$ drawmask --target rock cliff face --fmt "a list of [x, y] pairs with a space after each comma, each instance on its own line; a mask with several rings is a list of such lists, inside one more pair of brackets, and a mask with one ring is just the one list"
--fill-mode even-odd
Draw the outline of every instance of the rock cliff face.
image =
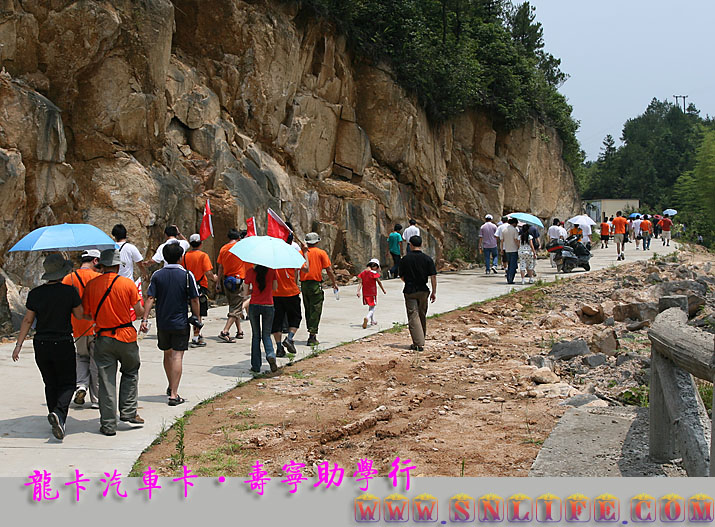
[[0, 0], [0, 109], [0, 219], [0, 262], [12, 278], [31, 286], [37, 275], [36, 256], [6, 254], [13, 243], [34, 227], [62, 221], [91, 222], [108, 232], [114, 223], [123, 222], [141, 251], [158, 245], [165, 224], [176, 223], [185, 234], [196, 231], [205, 198], [211, 198], [218, 247], [229, 228], [256, 214], [260, 230], [265, 228], [265, 208], [280, 210], [300, 234], [316, 229], [324, 239], [323, 245], [339, 265], [358, 270], [370, 256], [386, 257], [386, 237], [393, 223], [415, 216], [427, 232], [427, 249], [438, 257], [448, 247], [473, 243], [482, 214], [524, 210], [545, 218], [569, 213], [579, 207], [571, 173], [562, 161], [560, 140], [554, 131], [536, 122], [506, 134], [495, 129], [488, 115], [475, 111], [438, 125], [430, 123], [414, 99], [398, 86], [386, 66], [361, 62], [347, 49], [345, 39], [295, 6], [266, 0], [141, 0]]

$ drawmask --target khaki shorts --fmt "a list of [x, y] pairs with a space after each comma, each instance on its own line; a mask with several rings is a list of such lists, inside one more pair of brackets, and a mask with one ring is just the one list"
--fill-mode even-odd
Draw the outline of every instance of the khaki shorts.
[[225, 293], [227, 300], [229, 308], [228, 313], [228, 317], [240, 318], [241, 314], [243, 310], [243, 304], [245, 300], [244, 296], [242, 294], [243, 288], [241, 285], [237, 290], [232, 292], [225, 288]]
[[624, 242], [624, 234], [622, 233], [618, 233], [614, 234], [614, 241], [619, 244], [623, 244]]
[[671, 239], [671, 231], [662, 231], [662, 236], [661, 234], [662, 239], [667, 241]]

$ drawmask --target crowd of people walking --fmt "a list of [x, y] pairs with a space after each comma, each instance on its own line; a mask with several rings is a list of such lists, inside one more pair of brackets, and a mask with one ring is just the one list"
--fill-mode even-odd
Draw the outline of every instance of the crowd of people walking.
[[[141, 363], [138, 340], [151, 329], [150, 313], [155, 312], [157, 346], [163, 353], [163, 367], [167, 380], [166, 399], [169, 406], [182, 405], [186, 400], [179, 394], [185, 352], [191, 347], [199, 348], [207, 345], [201, 329], [208, 310], [211, 281], [215, 283], [215, 293], [225, 295], [227, 306], [226, 323], [216, 338], [228, 344], [245, 337], [240, 323], [247, 318], [251, 328], [250, 371], [260, 373], [264, 355], [272, 373], [278, 370], [276, 358], [297, 353], [295, 336], [303, 320], [301, 297], [308, 337], [306, 345], [317, 346], [324, 301], [324, 271], [338, 299], [338, 281], [327, 252], [318, 246], [322, 240], [316, 232], [307, 233], [304, 241], [296, 241], [291, 233], [284, 241], [305, 257], [303, 267], [276, 269], [243, 261], [230, 250], [247, 235], [247, 230], [229, 229], [226, 242], [219, 250], [215, 269], [198, 233], [186, 240], [175, 225], [165, 227], [165, 239], [148, 260], [144, 260], [136, 246], [128, 242], [126, 227], [117, 223], [111, 232], [117, 243], [114, 249], [82, 251], [78, 268], [58, 253], [49, 254], [44, 261], [43, 284], [29, 291], [24, 318], [11, 359], [18, 361], [25, 340], [34, 326], [34, 356], [44, 382], [49, 424], [56, 439], [64, 439], [71, 402], [80, 407], [85, 405], [88, 394], [90, 407], [99, 410], [99, 432], [110, 437], [117, 434], [117, 420], [141, 427], [145, 422], [138, 412], [138, 380]], [[422, 240], [417, 222], [410, 219], [405, 238], [397, 224], [388, 243], [393, 265], [387, 277], [399, 277], [404, 283], [403, 293], [413, 350], [424, 350], [428, 303], [436, 300], [436, 267], [433, 259], [422, 251]], [[371, 258], [359, 276], [358, 296], [368, 310], [361, 327], [377, 324], [378, 287], [385, 295], [379, 258]], [[134, 278], [135, 273], [149, 282], [145, 294]], [[150, 268], [162, 265], [149, 277]]]

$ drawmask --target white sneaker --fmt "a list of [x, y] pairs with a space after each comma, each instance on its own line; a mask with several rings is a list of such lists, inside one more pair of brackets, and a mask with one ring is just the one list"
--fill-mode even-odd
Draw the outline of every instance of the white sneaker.
[[521, 285], [525, 285], [525, 280], [523, 277], [521, 280]]
[[533, 278], [530, 277], [528, 280], [529, 285], [530, 284], [533, 284], [534, 283]]

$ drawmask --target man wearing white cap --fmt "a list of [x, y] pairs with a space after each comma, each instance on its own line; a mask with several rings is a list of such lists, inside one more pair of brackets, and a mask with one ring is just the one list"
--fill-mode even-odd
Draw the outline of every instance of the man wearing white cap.
[[320, 241], [320, 236], [314, 232], [309, 232], [304, 239], [307, 246], [304, 251], [304, 255], [308, 263], [308, 271], [301, 269], [300, 273], [301, 289], [303, 299], [306, 323], [309, 334], [307, 345], [311, 346], [318, 345], [317, 335], [323, 307], [324, 295], [322, 288], [322, 272], [324, 268], [332, 283], [334, 292], [338, 293], [337, 281], [328, 254], [316, 246]]
[[98, 367], [99, 379], [100, 433], [109, 436], [116, 436], [117, 422], [117, 393], [116, 380], [118, 365], [121, 373], [118, 402], [119, 420], [133, 424], [142, 425], [144, 421], [137, 412], [138, 402], [138, 374], [141, 362], [137, 342], [137, 334], [132, 322], [130, 309], [133, 307], [137, 316], [142, 317], [144, 313], [136, 286], [133, 281], [118, 274], [121, 262], [119, 251], [114, 249], [108, 249], [101, 252], [99, 263], [102, 274], [87, 284], [82, 300], [83, 312], [94, 320], [97, 337], [95, 343], [95, 359]]
[[[73, 314], [72, 321], [73, 335], [75, 339], [76, 357], [76, 389], [74, 403], [83, 407], [88, 390], [92, 408], [98, 408], [98, 372], [94, 357], [94, 344], [95, 336], [93, 323], [85, 319], [77, 319]], [[64, 277], [61, 283], [75, 287], [81, 299], [88, 282], [101, 275], [97, 270], [100, 254], [99, 250], [93, 249], [82, 252], [80, 268]]]
[[497, 240], [496, 235], [497, 227], [493, 222], [493, 217], [490, 213], [485, 216], [485, 223], [480, 227], [479, 242], [479, 248], [483, 250], [485, 262], [486, 274], [490, 274], [490, 271], [493, 269], [494, 274], [498, 273], [496, 269], [498, 260]]
[[361, 272], [358, 276], [360, 280], [357, 291], [357, 296], [360, 297], [361, 289], [363, 294], [363, 304], [368, 306], [368, 314], [364, 319], [362, 325], [363, 329], [367, 328], [368, 323], [375, 326], [377, 323], [374, 317], [377, 300], [377, 285], [386, 295], [386, 292], [380, 280], [380, 263], [378, 259], [374, 258], [368, 262], [366, 269]]

